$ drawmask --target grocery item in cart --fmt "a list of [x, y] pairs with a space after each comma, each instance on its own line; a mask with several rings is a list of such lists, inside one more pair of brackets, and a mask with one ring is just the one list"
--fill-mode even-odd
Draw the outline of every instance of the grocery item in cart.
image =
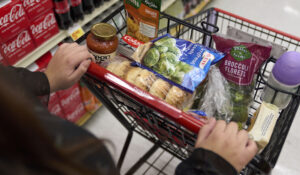
[[118, 50], [117, 50], [119, 54], [123, 55], [128, 58], [133, 59], [131, 58], [133, 54], [140, 45], [144, 44], [144, 43], [128, 35], [124, 35], [120, 40], [118, 48]]
[[157, 37], [158, 30], [159, 24], [159, 19], [161, 4], [161, 0], [150, 1], [134, 0], [124, 0], [124, 4], [127, 14], [126, 12], [127, 28], [127, 34], [143, 42], [147, 42]]
[[[233, 114], [232, 110], [233, 106], [230, 96], [229, 85], [227, 81], [223, 76], [220, 71], [218, 67], [214, 65], [215, 66], [212, 66], [208, 75], [208, 79], [206, 84], [204, 85], [206, 86], [204, 91], [202, 92], [197, 91], [198, 93], [202, 93], [203, 94], [197, 105], [196, 109], [199, 109], [205, 112], [207, 116], [212, 116], [218, 119], [221, 119], [226, 121], [230, 121]], [[193, 102], [196, 103], [196, 101]]]
[[285, 53], [276, 61], [275, 65], [272, 70], [271, 74], [268, 79], [268, 84], [274, 87], [272, 88], [267, 85], [265, 87], [263, 95], [263, 100], [269, 103], [275, 104], [275, 105], [281, 109], [282, 109], [286, 108], [290, 101], [292, 97], [292, 95], [282, 92], [276, 91], [276, 89], [284, 90], [291, 93], [296, 93], [300, 84], [300, 53], [295, 51], [290, 51]]
[[217, 50], [225, 53], [226, 55], [224, 59], [220, 63], [219, 67], [222, 74], [228, 81], [230, 94], [233, 105], [231, 109], [232, 114], [232, 120], [238, 122], [242, 123], [246, 121], [248, 117], [248, 108], [252, 101], [252, 93], [254, 89], [254, 85], [255, 83], [253, 79], [255, 72], [257, 72], [261, 65], [270, 55], [271, 47], [263, 46], [253, 43], [239, 42], [217, 35], [213, 35], [213, 40], [215, 41]]
[[279, 110], [276, 106], [269, 103], [263, 102], [254, 115], [253, 118], [255, 118], [255, 122], [249, 129], [249, 134], [257, 144], [260, 150], [262, 149], [268, 144], [271, 137], [277, 120], [279, 116]]
[[[132, 63], [121, 56], [117, 56], [116, 59], [109, 63], [106, 69], [133, 84], [143, 90], [155, 96], [173, 106], [179, 109], [183, 109], [191, 103], [193, 96], [192, 94], [177, 87], [173, 85], [161, 78], [156, 76], [156, 74], [146, 69], [141, 68], [136, 66], [134, 62]], [[123, 98], [119, 100], [124, 100]]]
[[231, 26], [228, 26], [227, 29], [227, 36], [231, 37], [240, 41], [247, 42], [255, 43], [261, 45], [269, 46], [270, 44], [272, 47], [272, 49], [270, 55], [271, 56], [277, 59], [278, 58], [285, 52], [288, 51], [286, 50], [288, 49], [283, 46], [269, 41], [265, 40], [261, 37], [258, 37], [250, 34], [241, 30], [235, 28]]
[[118, 45], [118, 38], [116, 35], [117, 32], [115, 28], [111, 25], [107, 23], [97, 23], [92, 26], [91, 31], [88, 35], [86, 40], [87, 46], [89, 50], [94, 56], [96, 60], [96, 63], [100, 64], [105, 67], [107, 65], [102, 65], [102, 63], [111, 60], [109, 59], [114, 59]]
[[134, 60], [149, 68], [158, 73], [172, 82], [177, 84], [181, 86], [184, 90], [188, 90], [192, 93], [196, 88], [205, 78], [210, 67], [212, 63], [216, 63], [224, 57], [224, 54], [210, 48], [181, 39], [177, 39], [168, 34], [166, 34], [156, 39], [151, 42], [146, 43], [140, 46], [132, 56]]

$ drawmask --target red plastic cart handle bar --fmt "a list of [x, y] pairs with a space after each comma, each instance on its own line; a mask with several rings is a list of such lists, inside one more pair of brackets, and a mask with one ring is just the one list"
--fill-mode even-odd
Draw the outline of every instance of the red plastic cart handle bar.
[[87, 73], [100, 81], [104, 82], [123, 92], [140, 103], [147, 106], [151, 108], [172, 120], [180, 125], [193, 132], [197, 133], [204, 124], [204, 122], [199, 120], [188, 114], [170, 105], [156, 97], [153, 96], [147, 92], [144, 91], [133, 85], [125, 80], [122, 79], [112, 73], [104, 68], [100, 66], [95, 63], [91, 63]]
[[245, 21], [252, 24], [274, 32], [290, 38], [300, 42], [300, 37], [294, 36], [292, 35], [281, 31], [270, 27], [256, 22], [243, 17], [237, 15], [226, 11], [218, 8], [213, 8], [218, 12], [220, 12], [228, 15], [241, 20], [244, 21]]

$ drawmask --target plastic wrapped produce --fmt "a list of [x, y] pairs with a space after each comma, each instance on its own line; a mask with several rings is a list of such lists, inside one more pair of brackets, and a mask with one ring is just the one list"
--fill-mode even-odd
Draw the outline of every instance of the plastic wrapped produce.
[[167, 34], [155, 39], [151, 43], [146, 43], [140, 46], [133, 55], [132, 58], [136, 61], [160, 74], [164, 77], [169, 80], [172, 85], [172, 81], [173, 82], [179, 85], [182, 89], [190, 91], [192, 94], [199, 84], [204, 80], [211, 65], [221, 60], [224, 56], [224, 54], [210, 48], [181, 39], [173, 38], [171, 35]]
[[258, 70], [263, 62], [270, 57], [271, 47], [263, 46], [253, 43], [239, 42], [216, 35], [213, 35], [213, 40], [215, 41], [217, 50], [222, 52], [226, 54], [225, 58], [221, 61], [219, 67], [220, 71], [225, 78], [228, 82], [228, 86], [230, 94], [230, 99], [232, 103], [232, 108], [229, 109], [232, 113], [232, 120], [240, 123], [244, 123], [247, 119], [249, 114], [248, 109], [252, 101], [252, 95], [254, 88], [255, 83], [253, 78], [255, 74]]

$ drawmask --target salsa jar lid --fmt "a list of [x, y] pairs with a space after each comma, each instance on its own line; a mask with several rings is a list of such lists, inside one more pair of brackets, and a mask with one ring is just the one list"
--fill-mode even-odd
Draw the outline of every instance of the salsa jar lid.
[[91, 29], [92, 34], [97, 38], [101, 40], [106, 40], [104, 41], [112, 40], [116, 34], [117, 33], [116, 28], [111, 25], [112, 24], [104, 23], [97, 23], [93, 25]]

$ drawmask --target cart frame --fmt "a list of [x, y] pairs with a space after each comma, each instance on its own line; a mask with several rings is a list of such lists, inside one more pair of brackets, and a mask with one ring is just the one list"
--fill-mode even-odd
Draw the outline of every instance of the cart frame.
[[[119, 159], [117, 166], [120, 170], [123, 162], [132, 139], [133, 133], [137, 133], [154, 143], [153, 147], [146, 153], [132, 167], [126, 174], [132, 174], [159, 148], [163, 149], [181, 160], [186, 159], [193, 150], [193, 146], [196, 140], [198, 131], [205, 123], [188, 114], [143, 91], [96, 64], [92, 63], [82, 80], [93, 93], [128, 131], [128, 134]], [[226, 30], [224, 26], [229, 25], [257, 36], [267, 36], [266, 40], [284, 45], [290, 50], [300, 50], [300, 38], [292, 36], [288, 34], [258, 23], [217, 8], [212, 8], [198, 14], [183, 21], [163, 13], [161, 15], [162, 20], [167, 20], [167, 26], [159, 30], [159, 36], [167, 33], [171, 33], [179, 38], [188, 39], [199, 42], [209, 47], [213, 46], [211, 35], [216, 32]], [[300, 87], [295, 95], [294, 93], [292, 100], [288, 107], [282, 111], [276, 125], [270, 142], [262, 153], [258, 154], [254, 158], [240, 174], [260, 174], [269, 173], [275, 165], [292, 123], [300, 103]], [[267, 66], [275, 63], [277, 58], [269, 58], [261, 68], [256, 79], [255, 93], [253, 99], [252, 111], [249, 115], [250, 118], [261, 103], [259, 97], [264, 86], [270, 86], [265, 82], [269, 74]], [[110, 23], [117, 28], [119, 36], [125, 35], [126, 29], [126, 23], [124, 7], [121, 7], [114, 12], [102, 21]], [[83, 43], [88, 33], [87, 32], [84, 36], [77, 40], [78, 43]], [[125, 23], [119, 24], [122, 19]]]

